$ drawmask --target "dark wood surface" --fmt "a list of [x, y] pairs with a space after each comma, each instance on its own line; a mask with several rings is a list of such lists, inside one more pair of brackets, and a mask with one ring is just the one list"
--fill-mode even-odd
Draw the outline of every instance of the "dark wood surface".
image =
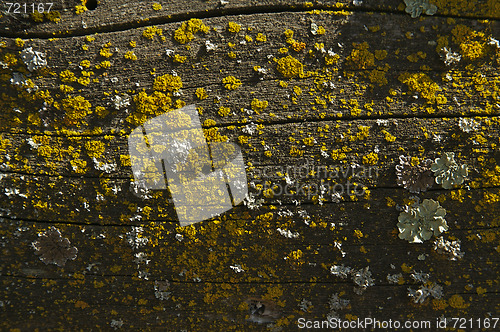
[[[76, 15], [77, 0], [53, 4], [61, 15], [57, 24], [45, 16], [43, 23], [15, 14], [1, 16], [0, 79], [0, 282], [0, 328], [7, 331], [58, 330], [138, 330], [213, 331], [296, 330], [298, 319], [325, 320], [330, 311], [329, 299], [334, 293], [350, 301], [347, 307], [335, 311], [341, 319], [430, 320], [434, 325], [438, 317], [490, 318], [499, 316], [500, 130], [500, 48], [493, 43], [500, 38], [499, 1], [431, 1], [439, 7], [436, 15], [411, 19], [402, 1], [364, 1], [355, 7], [351, 2], [245, 1], [229, 0], [227, 4], [214, 1], [158, 1], [163, 8], [154, 11], [152, 2], [101, 1], [95, 10]], [[208, 140], [237, 142], [242, 149], [250, 190], [262, 202], [254, 208], [245, 203], [211, 220], [180, 228], [168, 191], [154, 191], [149, 199], [134, 194], [127, 137], [142, 122], [185, 104], [200, 107], [200, 119]], [[420, 244], [398, 239], [398, 210], [414, 198], [438, 200], [445, 211], [449, 230], [442, 234], [446, 240], [460, 240], [464, 257], [454, 261], [432, 249], [435, 238]], [[364, 195], [343, 195], [339, 202], [325, 195], [324, 201], [303, 191], [292, 196], [259, 194], [251, 185], [268, 182], [284, 186], [287, 180], [278, 170], [303, 166], [378, 170], [372, 177], [334, 179], [319, 175], [290, 177], [301, 186], [354, 180], [367, 187]], [[468, 165], [469, 175], [465, 183], [447, 191], [437, 184], [425, 193], [412, 194], [397, 184], [395, 170], [400, 155], [434, 159], [453, 151], [458, 163]], [[42, 262], [32, 243], [53, 226], [78, 249], [77, 257], [61, 266]], [[181, 94], [166, 91], [164, 109], [150, 106], [140, 95], [152, 96], [155, 77], [174, 72], [182, 79]], [[415, 272], [430, 273], [429, 283], [443, 286], [443, 298], [414, 303], [407, 290], [423, 286], [410, 276]], [[358, 295], [351, 278], [342, 279], [329, 273], [333, 265], [346, 265], [357, 271], [369, 267], [375, 284]], [[210, 31], [195, 33], [193, 40], [181, 45], [173, 33], [191, 18], [200, 18]], [[19, 54], [28, 47], [46, 54], [47, 66], [29, 73]], [[291, 78], [279, 70], [279, 60], [291, 56], [303, 65], [303, 73]], [[461, 55], [460, 61], [447, 66], [444, 61], [443, 46]], [[14, 72], [23, 74], [38, 87], [11, 84]], [[111, 98], [127, 94], [131, 98], [129, 107], [116, 108]], [[480, 125], [469, 133], [460, 129], [460, 119], [473, 119]], [[222, 80], [232, 75], [243, 83], [233, 91], [225, 87]], [[254, 303], [263, 303], [272, 314], [250, 315]], [[311, 34], [311, 23], [324, 27], [325, 34]], [[389, 283], [386, 275], [403, 274], [398, 284]], [[325, 59], [329, 49], [339, 55], [331, 64]], [[228, 31], [229, 21], [241, 25], [239, 32]], [[151, 39], [147, 38], [152, 26], [162, 30]], [[195, 94], [202, 87], [209, 97], [201, 100]], [[267, 107], [259, 109], [253, 101], [267, 101]], [[284, 35], [287, 29], [293, 30], [293, 43]], [[138, 60], [125, 59], [126, 52], [134, 53]], [[278, 229], [298, 235], [288, 239]], [[217, 47], [207, 52], [206, 40]], [[71, 71], [76, 80], [63, 81]], [[267, 71], [259, 75], [255, 65]], [[146, 253], [147, 261], [136, 256]]]

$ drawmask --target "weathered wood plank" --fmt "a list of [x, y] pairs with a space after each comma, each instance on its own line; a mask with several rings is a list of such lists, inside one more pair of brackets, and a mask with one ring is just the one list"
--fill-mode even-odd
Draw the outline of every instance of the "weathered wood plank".
[[[125, 2], [116, 0], [98, 2], [96, 8], [89, 10], [83, 4], [87, 1], [71, 0], [67, 0], [59, 2], [55, 2], [51, 9], [52, 13], [46, 13], [48, 5], [44, 6], [44, 14], [38, 14], [38, 5], [34, 15], [31, 7], [26, 10], [30, 13], [26, 15], [21, 7], [16, 15], [13, 8], [7, 13], [8, 6], [4, 4], [4, 13], [0, 18], [1, 29], [0, 35], [26, 37], [42, 37], [49, 38], [55, 35], [83, 35], [97, 32], [116, 31], [134, 27], [178, 21], [195, 17], [202, 18], [239, 14], [248, 15], [266, 12], [301, 11], [324, 10], [343, 12], [362, 11], [392, 12], [405, 13], [405, 6], [402, 1], [392, 0], [371, 0], [357, 1], [343, 0], [333, 3], [329, 1], [321, 1], [307, 2], [294, 0], [274, 1], [205, 1], [198, 0], [190, 1], [188, 7], [184, 2], [172, 1], [159, 1], [148, 3]], [[495, 1], [452, 1], [437, 0], [431, 2], [438, 6], [437, 16], [465, 17], [483, 19], [500, 19], [500, 5]], [[89, 8], [94, 7], [96, 1], [89, 1]]]
[[[332, 313], [328, 300], [333, 293], [351, 301], [348, 307], [334, 311], [343, 319], [431, 319], [446, 317], [486, 318], [498, 314], [500, 193], [499, 89], [498, 2], [433, 1], [438, 7], [437, 15], [411, 19], [401, 1], [363, 1], [360, 6], [323, 3], [230, 1], [224, 7], [214, 1], [194, 1], [188, 13], [183, 2], [161, 2], [163, 9], [155, 11], [151, 5], [105, 1], [92, 13], [62, 12], [61, 22], [23, 25], [9, 16], [0, 17], [11, 32], [1, 31], [0, 64], [0, 279], [0, 327], [5, 330], [110, 329], [214, 331], [297, 330], [297, 318], [324, 319]], [[207, 140], [228, 141], [240, 144], [245, 162], [250, 195], [264, 200], [251, 204], [251, 199], [218, 217], [187, 227], [180, 227], [168, 191], [152, 191], [149, 198], [132, 194], [127, 138], [131, 131], [151, 118], [187, 104], [197, 104]], [[454, 152], [457, 162], [470, 166], [467, 182], [448, 191], [437, 185], [418, 196], [397, 185], [394, 169], [400, 155], [435, 159], [445, 152]], [[449, 229], [442, 234], [446, 241], [460, 240], [463, 257], [453, 261], [433, 248], [436, 236], [418, 245], [398, 238], [397, 222], [403, 205], [432, 198], [444, 208]], [[69, 249], [64, 267], [43, 263], [36, 254], [48, 250], [33, 243], [54, 226], [79, 252]], [[271, 326], [249, 322], [248, 297], [270, 300], [283, 315]], [[360, 179], [353, 176], [278, 174], [305, 166], [340, 168], [371, 167], [378, 173]], [[366, 186], [362, 194], [322, 195], [314, 190], [325, 179], [331, 184], [357, 181]], [[332, 266], [350, 266], [364, 282], [370, 280], [362, 269], [369, 267], [374, 284], [359, 294], [351, 274], [345, 280], [330, 273]], [[190, 23], [208, 33], [197, 32], [192, 40], [182, 45], [173, 35], [189, 18], [204, 18]], [[47, 67], [30, 72], [19, 54], [29, 57], [28, 48], [46, 53]], [[420, 304], [408, 294], [425, 286], [442, 286], [442, 298], [428, 298]], [[287, 195], [275, 192], [289, 182], [312, 188]], [[179, 75], [183, 88], [175, 80], [155, 83], [164, 74]], [[428, 283], [415, 281], [419, 271], [430, 274]], [[275, 193], [259, 191], [259, 183], [274, 187]], [[466, 129], [460, 119], [476, 120], [477, 125]], [[401, 279], [394, 285], [386, 276], [401, 273]], [[25, 28], [33, 39], [17, 40]], [[73, 9], [76, 2], [65, 1], [64, 6]], [[49, 34], [68, 30], [52, 40]], [[307, 11], [334, 8], [334, 12]], [[118, 15], [133, 10], [135, 15]]]

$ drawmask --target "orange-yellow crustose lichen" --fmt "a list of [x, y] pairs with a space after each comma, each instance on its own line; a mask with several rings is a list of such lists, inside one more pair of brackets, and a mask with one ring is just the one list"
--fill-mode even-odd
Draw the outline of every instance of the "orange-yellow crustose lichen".
[[448, 302], [451, 307], [458, 309], [465, 309], [470, 306], [470, 303], [466, 303], [463, 298], [463, 297], [457, 294], [451, 296]]
[[458, 24], [452, 31], [453, 41], [459, 45], [461, 50], [460, 53], [466, 58], [471, 60], [475, 60], [482, 57], [486, 54], [487, 49], [489, 40], [483, 31], [478, 32], [464, 25]]
[[258, 114], [266, 108], [268, 107], [268, 101], [264, 100], [253, 99], [251, 103], [251, 108]]
[[76, 5], [75, 8], [75, 13], [78, 15], [83, 13], [88, 10], [87, 9], [85, 5], [87, 0], [81, 0], [81, 5]]
[[427, 100], [428, 103], [432, 103], [437, 102], [438, 104], [442, 104], [446, 103], [447, 99], [441, 94], [435, 94], [442, 90], [437, 83], [434, 82], [430, 77], [423, 73], [403, 73], [398, 78], [401, 82], [407, 85], [412, 91], [416, 91], [420, 93], [421, 97]]
[[256, 37], [255, 36], [256, 41], [262, 42], [266, 42], [267, 41], [267, 37], [263, 34], [262, 33], [258, 33]]
[[137, 57], [133, 51], [128, 51], [124, 54], [124, 58], [130, 60], [134, 61], [137, 60]]
[[73, 125], [78, 124], [78, 122], [92, 112], [90, 110], [91, 106], [90, 102], [81, 96], [74, 96], [76, 97], [69, 96], [61, 101], [62, 108], [66, 111], [65, 122], [69, 125]]
[[227, 30], [232, 33], [238, 33], [240, 31], [241, 27], [242, 26], [234, 22], [229, 22], [228, 25]]
[[15, 41], [16, 46], [21, 47], [23, 47], [25, 43], [21, 38], [16, 38]]
[[182, 81], [180, 77], [179, 76], [175, 76], [168, 74], [160, 76], [159, 76], [155, 78], [153, 86], [154, 90], [161, 91], [171, 91], [169, 92], [177, 91], [183, 87]]
[[284, 77], [289, 78], [302, 77], [304, 76], [303, 69], [303, 64], [299, 61], [293, 57], [289, 55], [289, 56], [281, 58], [277, 61], [277, 69]]
[[15, 55], [10, 53], [6, 53], [3, 58], [3, 61], [1, 61], [8, 65], [6, 66], [12, 67], [16, 65], [18, 61]]
[[83, 67], [87, 68], [90, 67], [90, 61], [88, 60], [83, 60], [80, 62], [80, 66]]
[[218, 113], [219, 115], [225, 117], [223, 116], [227, 116], [231, 114], [231, 111], [229, 107], [223, 107], [221, 106], [218, 111]]
[[200, 19], [191, 19], [188, 21], [182, 23], [180, 28], [177, 29], [174, 33], [174, 38], [178, 43], [184, 44], [194, 39], [194, 34], [198, 32], [208, 33], [210, 28], [203, 23]]
[[373, 53], [368, 50], [369, 46], [367, 42], [361, 43], [353, 43], [353, 49], [350, 54], [347, 58], [347, 60], [351, 65], [353, 67], [357, 69], [366, 69], [373, 66], [375, 57]]
[[363, 164], [374, 165], [377, 163], [378, 163], [379, 159], [378, 155], [375, 153], [373, 152], [368, 154], [364, 156], [363, 155], [362, 161], [363, 159]]
[[97, 141], [93, 140], [85, 143], [85, 147], [90, 158], [97, 158], [101, 157], [105, 149], [105, 144], [101, 141]]
[[238, 88], [242, 84], [241, 81], [233, 76], [227, 76], [222, 80], [222, 84], [223, 82], [225, 88], [229, 90], [234, 90]]
[[[125, 119], [130, 123], [136, 126], [141, 125], [146, 122], [148, 118], [152, 116], [159, 115], [169, 110], [172, 105], [172, 101], [170, 96], [158, 91], [154, 91], [150, 96], [143, 90], [136, 94], [133, 98], [136, 108], [137, 112], [136, 112]], [[162, 84], [161, 87], [167, 89], [169, 89]]]
[[162, 5], [159, 3], [153, 3], [152, 6], [153, 10], [158, 11], [162, 9]]
[[101, 49], [99, 53], [102, 56], [108, 58], [112, 56], [114, 54], [110, 52], [109, 48], [105, 47]]
[[195, 93], [198, 99], [203, 100], [207, 98], [208, 96], [208, 95], [205, 89], [203, 88], [197, 88]]
[[182, 56], [178, 54], [175, 54], [173, 58], [173, 62], [182, 63], [184, 63], [187, 59], [187, 57], [186, 56]]
[[76, 81], [76, 78], [74, 73], [68, 70], [67, 70], [60, 72], [59, 76], [61, 81], [64, 82], [72, 82]]
[[161, 36], [162, 36], [162, 29], [158, 28], [155, 26], [150, 26], [145, 29], [142, 34], [145, 38], [152, 40], [156, 35]]

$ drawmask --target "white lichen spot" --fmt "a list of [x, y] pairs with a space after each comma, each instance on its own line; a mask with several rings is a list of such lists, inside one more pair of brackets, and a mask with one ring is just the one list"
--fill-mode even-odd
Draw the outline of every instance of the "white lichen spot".
[[236, 265], [231, 265], [230, 268], [236, 273], [238, 273], [245, 272], [245, 271], [240, 264], [234, 264]]
[[475, 119], [469, 118], [460, 118], [459, 121], [459, 128], [464, 132], [468, 133], [474, 131], [475, 131], [479, 128], [480, 124], [480, 122], [473, 120]]
[[437, 284], [432, 284], [428, 285], [425, 285], [420, 288], [416, 291], [411, 288], [408, 288], [408, 296], [412, 297], [415, 304], [416, 303], [423, 303], [426, 299], [427, 297], [431, 296], [436, 299], [438, 299], [442, 298], [443, 294], [442, 289], [443, 291], [443, 287]]
[[302, 300], [299, 304], [299, 309], [303, 311], [304, 312], [308, 312], [308, 309], [312, 306], [312, 302], [306, 299], [302, 299]]
[[388, 274], [386, 278], [389, 283], [392, 284], [398, 284], [401, 279], [402, 279], [403, 275], [400, 273], [396, 273], [398, 274]]
[[169, 289], [170, 285], [169, 280], [164, 280], [166, 281], [155, 281], [154, 285], [155, 297], [160, 300], [167, 300], [170, 298], [171, 292], [167, 291]]
[[430, 277], [430, 274], [426, 273], [413, 271], [410, 276], [416, 281], [421, 283], [423, 284], [427, 283]]
[[352, 272], [352, 268], [351, 267], [347, 267], [342, 264], [343, 265], [335, 265], [330, 268], [330, 273], [337, 277], [339, 277], [343, 279], [347, 278], [351, 273]]
[[113, 319], [110, 324], [111, 327], [115, 329], [118, 329], [122, 327], [123, 326], [123, 322], [120, 318], [120, 320], [117, 320]]
[[455, 260], [463, 258], [465, 254], [464, 252], [461, 252], [461, 244], [460, 240], [451, 241], [447, 240], [446, 240], [441, 236], [434, 241], [434, 250], [439, 253], [441, 254], [448, 255], [449, 260]]
[[111, 101], [113, 105], [116, 110], [124, 109], [126, 110], [130, 104], [131, 97], [127, 94], [123, 94], [122, 96], [118, 95], [113, 96], [111, 99]]
[[280, 234], [281, 235], [287, 238], [295, 238], [299, 237], [299, 233], [297, 232], [292, 232], [289, 230], [284, 230], [280, 228], [277, 228], [277, 230]]
[[445, 46], [442, 50], [443, 54], [442, 55], [443, 60], [446, 65], [449, 66], [455, 63], [457, 63], [461, 60], [461, 56], [459, 53], [453, 52], [447, 48]]
[[30, 72], [45, 66], [47, 65], [47, 63], [45, 59], [45, 54], [41, 52], [35, 51], [31, 47], [23, 50], [20, 55], [22, 60], [25, 64]]

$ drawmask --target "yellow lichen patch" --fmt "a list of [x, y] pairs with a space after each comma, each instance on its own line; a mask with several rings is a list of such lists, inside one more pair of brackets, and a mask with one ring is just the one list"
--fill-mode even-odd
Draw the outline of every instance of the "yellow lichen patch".
[[228, 137], [225, 135], [221, 135], [216, 127], [212, 127], [212, 128], [203, 129], [205, 138], [209, 142], [226, 142], [228, 141]]
[[104, 57], [107, 58], [111, 57], [113, 54], [108, 47], [104, 47], [100, 50], [99, 54]]
[[154, 91], [150, 96], [145, 91], [141, 91], [133, 97], [136, 107], [137, 113], [131, 114], [126, 120], [130, 123], [136, 126], [141, 125], [147, 121], [149, 117], [152, 117], [156, 115], [159, 115], [171, 109], [172, 101], [170, 96], [158, 91]]
[[363, 164], [374, 165], [378, 163], [379, 159], [377, 153], [373, 152], [366, 155], [362, 157]]
[[277, 61], [277, 69], [284, 77], [288, 78], [303, 77], [304, 75], [303, 68], [303, 64], [299, 61], [293, 57], [289, 55], [289, 56], [281, 58]]
[[124, 58], [130, 60], [134, 61], [137, 60], [137, 56], [135, 55], [133, 51], [128, 51], [124, 54]]
[[60, 71], [59, 77], [62, 82], [72, 82], [76, 81], [76, 78], [74, 73], [68, 70], [66, 70], [61, 72]]
[[15, 41], [15, 45], [19, 47], [23, 47], [25, 43], [21, 38], [16, 38]]
[[143, 37], [148, 39], [153, 40], [153, 39], [156, 35], [161, 36], [162, 36], [163, 32], [162, 29], [159, 28], [155, 26], [146, 27], [142, 34]]
[[251, 108], [258, 114], [266, 108], [268, 107], [268, 101], [264, 100], [259, 100], [255, 98], [254, 98], [251, 103]]
[[374, 66], [375, 55], [368, 50], [369, 46], [367, 42], [362, 43], [353, 43], [353, 49], [350, 54], [347, 58], [348, 63], [355, 69], [366, 69], [370, 67]]
[[172, 92], [177, 91], [183, 87], [182, 81], [180, 77], [168, 74], [160, 76], [159, 76], [155, 78], [153, 86], [153, 89], [159, 91], [168, 91]]
[[228, 107], [223, 107], [221, 106], [218, 111], [218, 114], [221, 116], [227, 116], [231, 114], [231, 109]]
[[377, 69], [373, 69], [369, 74], [368, 77], [372, 83], [375, 83], [379, 85], [379, 86], [386, 85], [388, 82], [386, 76], [386, 71]]
[[383, 133], [385, 137], [384, 137], [387, 142], [394, 142], [396, 139], [396, 137], [391, 134], [387, 131], [385, 130], [380, 131]]
[[182, 56], [178, 54], [175, 54], [173, 57], [173, 62], [182, 63], [183, 63], [187, 60], [187, 56]]
[[87, 68], [90, 67], [90, 61], [88, 60], [83, 60], [80, 62], [80, 66], [83, 67]]
[[332, 65], [336, 64], [340, 58], [341, 57], [337, 54], [327, 54], [324, 59], [325, 61], [325, 65], [329, 66]]
[[162, 5], [159, 3], [153, 3], [152, 6], [153, 10], [158, 11], [162, 9]]
[[292, 49], [296, 52], [300, 52], [306, 48], [306, 44], [303, 42], [294, 42], [292, 45]]
[[228, 24], [227, 30], [232, 33], [238, 33], [240, 31], [241, 27], [242, 26], [236, 23], [230, 21]]
[[81, 5], [76, 5], [75, 8], [75, 13], [78, 15], [83, 13], [88, 10], [87, 9], [85, 5], [86, 1], [87, 0], [81, 0]]
[[192, 19], [182, 23], [180, 28], [177, 29], [174, 33], [174, 39], [181, 44], [184, 44], [194, 39], [194, 34], [198, 32], [208, 33], [210, 28], [203, 23], [200, 19]]
[[233, 76], [227, 76], [222, 80], [222, 84], [223, 82], [225, 88], [229, 90], [234, 90], [238, 88], [242, 84], [241, 81]]
[[48, 12], [45, 12], [44, 15], [46, 18], [47, 19], [52, 22], [59, 23], [61, 18], [61, 15], [59, 11], [52, 11]]
[[68, 125], [73, 125], [77, 124], [90, 113], [91, 103], [81, 96], [74, 96], [76, 97], [69, 96], [61, 101], [62, 108], [66, 112], [65, 121]]
[[31, 17], [34, 22], [43, 22], [44, 16], [43, 14], [38, 12], [39, 11], [35, 11], [35, 12], [30, 14]]
[[208, 95], [205, 89], [203, 88], [197, 88], [195, 93], [198, 99], [200, 100], [204, 100], [204, 99], [208, 98]]
[[105, 68], [104, 69], [111, 67], [111, 62], [107, 60], [102, 61], [100, 64], [99, 64], [95, 66], [96, 68], [97, 69]]
[[258, 33], [256, 37], [255, 36], [256, 41], [262, 42], [266, 42], [267, 41], [267, 37], [263, 34], [262, 33]]
[[458, 309], [465, 309], [469, 307], [470, 305], [470, 303], [466, 303], [461, 295], [456, 294], [452, 296], [451, 296], [448, 302], [451, 307]]
[[97, 141], [93, 140], [85, 143], [85, 147], [90, 158], [97, 158], [101, 157], [105, 149], [105, 144], [101, 141]]
[[374, 54], [376, 59], [378, 60], [382, 60], [386, 58], [388, 53], [386, 50], [375, 50], [375, 53]]
[[456, 43], [460, 46], [461, 51], [460, 53], [466, 58], [471, 60], [475, 60], [484, 56], [486, 52], [487, 48], [487, 44], [489, 40], [486, 36], [484, 32], [479, 32], [475, 31], [468, 27], [464, 25], [459, 24], [452, 30], [453, 40]]
[[427, 100], [428, 103], [432, 103], [436, 102], [439, 104], [443, 104], [447, 101], [445, 97], [441, 94], [435, 95], [442, 90], [438, 84], [433, 81], [430, 77], [423, 73], [407, 73], [407, 72], [400, 75], [398, 79], [409, 87], [410, 90], [419, 92], [422, 97]]
[[74, 91], [74, 88], [70, 86], [62, 84], [59, 88], [61, 92], [65, 93], [66, 94], [70, 93]]

